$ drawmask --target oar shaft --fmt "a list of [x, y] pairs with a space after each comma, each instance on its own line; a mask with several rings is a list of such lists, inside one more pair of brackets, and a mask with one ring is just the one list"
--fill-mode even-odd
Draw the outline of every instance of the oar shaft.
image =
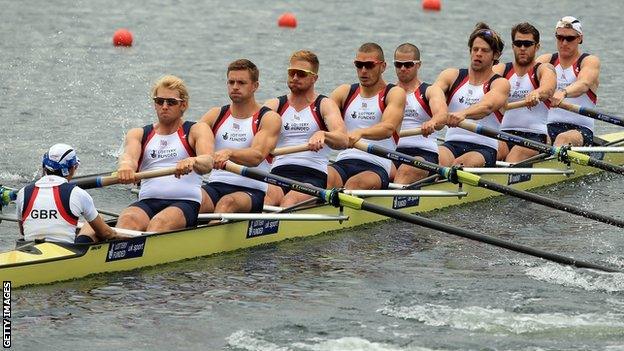
[[561, 101], [561, 102], [557, 107], [591, 118], [612, 124], [620, 126], [624, 126], [624, 119], [611, 115], [603, 113], [594, 109], [570, 103], [565, 101]]
[[[111, 175], [107, 176], [101, 176], [87, 177], [70, 181], [74, 184], [84, 189], [94, 188], [98, 188], [119, 183], [119, 179], [115, 172]], [[152, 178], [166, 176], [174, 174], [176, 171], [176, 167], [171, 167], [159, 169], [140, 172], [135, 174], [135, 178], [139, 180]]]
[[[488, 189], [556, 209], [619, 227], [624, 227], [624, 221], [571, 205], [544, 197], [536, 194], [506, 186], [484, 179], [477, 175], [458, 169], [455, 173], [459, 182]], [[372, 144], [367, 144], [360, 141], [353, 146], [371, 154], [390, 159], [438, 174], [449, 180], [451, 173], [451, 168], [444, 167], [404, 154]]]
[[496, 139], [509, 142], [558, 157], [563, 160], [576, 163], [580, 165], [591, 166], [597, 168], [624, 175], [624, 167], [597, 160], [585, 154], [570, 150], [565, 150], [561, 147], [552, 146], [498, 130], [464, 120], [460, 122], [459, 127], [473, 132], [478, 134], [487, 136]]
[[361, 209], [418, 225], [476, 241], [537, 257], [563, 264], [583, 268], [589, 268], [609, 272], [619, 272], [619, 270], [592, 263], [579, 260], [553, 253], [489, 236], [422, 217], [401, 212], [370, 203], [364, 202], [361, 207]]
[[364, 210], [392, 218], [405, 221], [473, 240], [508, 249], [514, 251], [564, 264], [578, 267], [595, 269], [610, 272], [620, 272], [611, 268], [578, 260], [560, 255], [499, 239], [450, 225], [373, 204], [356, 197], [342, 193], [338, 193], [334, 190], [327, 190], [279, 176], [254, 168], [247, 168], [228, 161], [225, 168], [228, 171], [271, 184], [288, 187], [289, 189], [317, 197], [333, 204], [360, 210]]

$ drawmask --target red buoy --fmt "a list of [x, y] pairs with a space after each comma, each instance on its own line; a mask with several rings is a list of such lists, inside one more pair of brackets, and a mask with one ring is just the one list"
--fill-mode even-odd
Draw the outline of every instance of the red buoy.
[[294, 14], [287, 12], [281, 15], [278, 19], [278, 26], [283, 27], [295, 28], [297, 25], [297, 20]]
[[441, 0], [423, 0], [422, 2], [422, 6], [424, 10], [435, 11], [440, 11], [441, 9]]
[[113, 42], [114, 46], [123, 46], [128, 47], [132, 45], [133, 39], [132, 33], [129, 30], [125, 29], [119, 29], [114, 33], [113, 38]]

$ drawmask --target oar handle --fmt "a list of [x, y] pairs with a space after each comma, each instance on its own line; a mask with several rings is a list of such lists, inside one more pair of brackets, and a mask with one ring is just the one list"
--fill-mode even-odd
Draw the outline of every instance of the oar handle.
[[[94, 188], [98, 188], [119, 183], [119, 178], [115, 172], [108, 176], [102, 176], [90, 177], [74, 180], [71, 182], [84, 189]], [[138, 180], [153, 178], [171, 175], [176, 172], [176, 168], [173, 167], [159, 169], [140, 172], [135, 174], [135, 178]]]
[[271, 153], [274, 156], [278, 156], [283, 155], [300, 152], [306, 151], [310, 150], [308, 144], [299, 144], [301, 145], [296, 145], [283, 147], [274, 149]]
[[[402, 137], [414, 136], [418, 135], [422, 135], [422, 128], [415, 128], [411, 129], [402, 130], [399, 132], [399, 136]], [[435, 128], [438, 131], [442, 130], [445, 126], [446, 125], [436, 125]]]

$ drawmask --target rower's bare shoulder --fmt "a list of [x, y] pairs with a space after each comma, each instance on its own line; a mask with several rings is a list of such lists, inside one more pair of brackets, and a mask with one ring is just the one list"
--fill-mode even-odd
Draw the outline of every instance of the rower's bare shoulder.
[[398, 86], [393, 86], [388, 93], [388, 96], [389, 102], [396, 100], [400, 102], [401, 100], [405, 101], [406, 97], [406, 92], [402, 87]]
[[275, 111], [278, 109], [279, 105], [279, 99], [277, 98], [271, 98], [273, 99], [266, 100], [263, 105], [269, 108], [274, 111]]
[[206, 113], [200, 118], [199, 122], [203, 122], [207, 124], [208, 126], [212, 126], [218, 115], [220, 111], [220, 107], [213, 107]]
[[501, 75], [504, 73], [505, 67], [506, 66], [505, 63], [501, 63], [494, 65], [492, 68], [493, 72], [497, 74]]
[[586, 67], [600, 68], [601, 63], [599, 58], [595, 55], [588, 55], [581, 63], [581, 67], [579, 68], [584, 69], [582, 68]]
[[544, 63], [550, 63], [551, 57], [552, 59], [552, 54], [548, 53], [549, 54], [543, 54], [539, 56], [536, 60], [537, 62]]

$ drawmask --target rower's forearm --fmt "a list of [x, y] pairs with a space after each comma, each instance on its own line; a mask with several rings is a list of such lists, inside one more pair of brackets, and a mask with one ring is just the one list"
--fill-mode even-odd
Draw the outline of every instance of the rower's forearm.
[[363, 129], [361, 134], [363, 138], [371, 140], [380, 140], [388, 138], [392, 136], [396, 129], [389, 123], [379, 123], [371, 127]]
[[568, 98], [572, 98], [580, 96], [589, 91], [591, 87], [589, 83], [581, 80], [577, 80], [577, 81], [571, 84], [565, 88], [563, 89], [566, 93], [566, 97]]
[[325, 132], [325, 143], [329, 146], [334, 149], [339, 150], [345, 149], [348, 145], [348, 137], [345, 133], [335, 132]]
[[[465, 110], [465, 114], [468, 119], [472, 119], [477, 120], [481, 119], [487, 116], [496, 110], [497, 108], [493, 103], [484, 103], [482, 102], [472, 106]], [[497, 106], [501, 108], [504, 106]]]
[[138, 159], [136, 159], [126, 154], [125, 154], [121, 156], [120, 157], [118, 163], [118, 168], [127, 167], [131, 168], [132, 169], [138, 169]]
[[255, 167], [261, 164], [264, 159], [265, 159], [267, 155], [263, 155], [263, 153], [255, 149], [249, 148], [245, 148], [247, 149], [233, 150], [230, 159], [231, 161], [238, 164], [249, 167]]
[[554, 88], [550, 88], [540, 87], [540, 88], [536, 90], [538, 94], [539, 98], [540, 101], [544, 101], [550, 98], [554, 94], [555, 90]]

